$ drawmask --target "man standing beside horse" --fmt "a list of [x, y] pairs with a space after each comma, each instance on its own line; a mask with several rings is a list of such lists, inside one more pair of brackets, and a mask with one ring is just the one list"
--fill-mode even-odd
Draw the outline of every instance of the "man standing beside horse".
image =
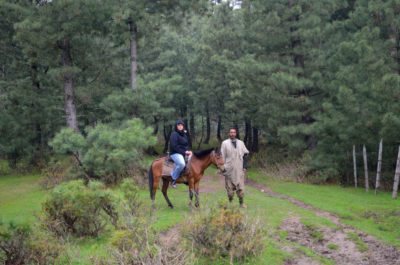
[[244, 201], [244, 180], [245, 174], [244, 159], [249, 153], [243, 141], [237, 139], [237, 129], [232, 127], [229, 131], [229, 139], [223, 140], [221, 147], [221, 152], [224, 162], [224, 169], [226, 170], [222, 173], [225, 177], [225, 186], [227, 193], [230, 203], [233, 199], [235, 191], [238, 197], [241, 208], [246, 208]]

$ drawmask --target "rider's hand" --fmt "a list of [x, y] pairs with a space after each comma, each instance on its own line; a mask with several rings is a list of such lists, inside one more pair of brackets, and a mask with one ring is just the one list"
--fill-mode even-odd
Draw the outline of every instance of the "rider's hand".
[[192, 156], [192, 151], [186, 151], [185, 154], [189, 156]]

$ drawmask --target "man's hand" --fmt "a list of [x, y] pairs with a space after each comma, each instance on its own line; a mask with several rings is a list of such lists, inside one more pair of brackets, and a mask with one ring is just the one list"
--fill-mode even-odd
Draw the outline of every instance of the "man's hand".
[[186, 151], [185, 154], [189, 156], [192, 156], [193, 152], [192, 154], [192, 151]]

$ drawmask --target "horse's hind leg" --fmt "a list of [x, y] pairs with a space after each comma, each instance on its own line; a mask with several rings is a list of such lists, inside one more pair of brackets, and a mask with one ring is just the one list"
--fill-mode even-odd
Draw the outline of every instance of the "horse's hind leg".
[[169, 181], [167, 179], [163, 178], [162, 192], [166, 201], [167, 201], [169, 207], [172, 208], [173, 208], [173, 206], [171, 202], [168, 197], [167, 192], [169, 184]]

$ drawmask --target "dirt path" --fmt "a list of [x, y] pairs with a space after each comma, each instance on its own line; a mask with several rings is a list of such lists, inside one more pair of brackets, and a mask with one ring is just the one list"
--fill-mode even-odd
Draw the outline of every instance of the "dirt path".
[[[323, 227], [310, 227], [303, 224], [298, 216], [290, 215], [282, 224], [279, 228], [287, 232], [286, 242], [282, 242], [281, 246], [282, 250], [293, 254], [293, 258], [287, 261], [285, 265], [316, 265], [321, 263], [314, 258], [308, 257], [304, 252], [299, 249], [298, 245], [306, 247], [310, 249], [319, 256], [333, 260], [336, 264], [361, 265], [370, 265], [374, 264], [391, 265], [400, 265], [400, 251], [394, 247], [386, 245], [375, 238], [352, 227], [341, 222], [340, 218], [331, 213], [319, 209], [288, 196], [273, 191], [264, 185], [251, 180], [247, 180], [246, 184], [259, 190], [268, 196], [287, 200], [298, 207], [312, 211], [318, 216], [325, 218], [333, 222], [337, 228]], [[205, 193], [224, 192], [224, 178], [220, 176], [204, 176], [200, 184], [200, 192]], [[160, 234], [160, 243], [165, 246], [177, 245], [180, 240], [179, 226], [175, 226]]]
[[219, 175], [215, 175], [217, 176], [203, 176], [203, 177], [200, 182], [200, 193], [214, 193], [218, 191], [223, 191], [224, 189], [225, 182], [223, 177]]
[[[273, 191], [264, 185], [247, 179], [247, 185], [254, 187], [269, 196], [286, 200], [301, 208], [313, 211], [318, 216], [324, 217], [336, 224], [337, 228], [322, 227], [324, 228], [307, 227], [301, 223], [299, 216], [292, 216], [285, 220], [280, 228], [287, 231], [287, 240], [301, 245], [311, 249], [319, 255], [333, 260], [338, 264], [365, 265], [369, 264], [400, 265], [400, 251], [395, 247], [386, 245], [375, 238], [360, 231], [348, 225], [343, 224], [338, 217], [331, 213], [316, 208], [286, 195], [280, 194]], [[284, 250], [294, 254], [294, 259], [288, 261], [287, 264], [319, 264], [302, 254], [298, 255], [297, 249], [292, 246], [285, 246]]]
[[159, 240], [161, 245], [166, 246], [173, 246], [178, 244], [180, 240], [180, 234], [179, 227], [180, 226], [176, 225], [166, 231], [160, 233], [160, 235]]

